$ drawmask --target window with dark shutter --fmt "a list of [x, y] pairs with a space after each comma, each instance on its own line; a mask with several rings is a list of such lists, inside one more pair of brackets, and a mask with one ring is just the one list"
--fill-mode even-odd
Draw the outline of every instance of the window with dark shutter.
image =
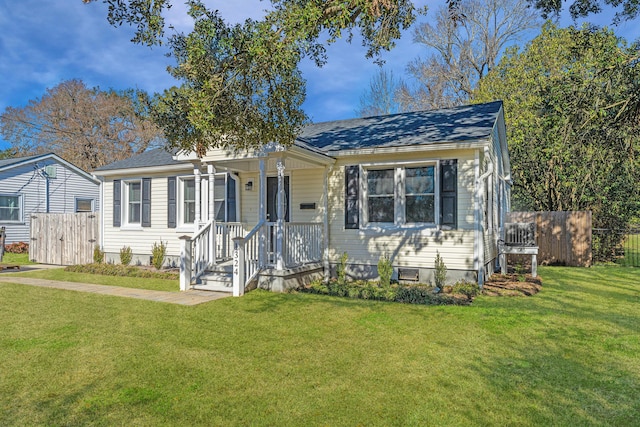
[[151, 227], [151, 178], [142, 178], [142, 216], [141, 223], [142, 227]]
[[440, 165], [440, 225], [457, 228], [457, 160], [441, 160]]
[[113, 183], [113, 227], [121, 227], [121, 180], [114, 180]]
[[167, 211], [168, 218], [168, 222], [167, 224], [168, 228], [176, 228], [177, 224], [177, 177], [173, 176], [168, 178], [168, 213]]
[[359, 168], [358, 164], [353, 166], [345, 166], [345, 229], [359, 229]]

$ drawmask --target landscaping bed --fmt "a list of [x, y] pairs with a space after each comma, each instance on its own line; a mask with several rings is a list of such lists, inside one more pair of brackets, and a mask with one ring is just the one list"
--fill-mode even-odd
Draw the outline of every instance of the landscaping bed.
[[491, 296], [530, 296], [539, 292], [542, 287], [542, 281], [539, 275], [535, 278], [528, 274], [517, 274], [494, 274], [487, 280], [483, 286], [483, 294]]

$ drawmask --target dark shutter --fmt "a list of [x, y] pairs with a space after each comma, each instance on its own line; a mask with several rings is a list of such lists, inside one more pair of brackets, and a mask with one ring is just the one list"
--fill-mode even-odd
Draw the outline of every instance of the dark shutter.
[[442, 160], [440, 164], [440, 225], [457, 228], [457, 160]]
[[151, 178], [142, 178], [142, 212], [141, 223], [142, 227], [151, 227]]
[[226, 203], [227, 207], [227, 211], [226, 222], [237, 222], [236, 213], [237, 209], [236, 208], [237, 204], [236, 197], [236, 180], [231, 177], [231, 175], [227, 175], [227, 185], [226, 189], [227, 193], [227, 198]]
[[345, 166], [345, 229], [359, 229], [359, 168], [358, 164], [353, 166]]
[[176, 228], [177, 224], [177, 186], [176, 188], [177, 181], [177, 177], [173, 176], [168, 178], [168, 222], [167, 224], [168, 228]]
[[113, 183], [113, 227], [121, 227], [121, 180], [114, 180]]

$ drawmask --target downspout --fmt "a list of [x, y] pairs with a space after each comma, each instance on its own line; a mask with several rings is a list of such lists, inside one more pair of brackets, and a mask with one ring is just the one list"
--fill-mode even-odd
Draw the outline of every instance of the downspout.
[[[474, 166], [476, 178], [475, 211], [475, 228], [474, 232], [475, 236], [474, 253], [474, 268], [477, 273], [478, 284], [481, 288], [484, 283], [484, 235], [482, 227], [482, 215], [481, 211], [484, 191], [484, 180], [493, 173], [493, 163], [489, 160], [487, 164], [488, 169], [484, 174], [480, 175], [480, 164], [479, 151], [476, 151]], [[488, 148], [485, 146], [485, 156], [488, 157]]]

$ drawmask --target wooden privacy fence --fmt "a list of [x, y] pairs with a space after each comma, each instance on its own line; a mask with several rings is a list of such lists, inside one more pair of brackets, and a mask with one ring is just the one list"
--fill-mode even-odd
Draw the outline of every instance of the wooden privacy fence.
[[84, 264], [93, 262], [93, 250], [99, 236], [99, 213], [86, 212], [88, 213], [68, 213], [64, 214], [52, 213], [38, 213], [31, 216], [30, 231], [29, 259], [39, 263], [59, 265], [67, 265]]
[[572, 211], [568, 212], [507, 212], [506, 222], [529, 223], [536, 223], [536, 242], [539, 248], [537, 261], [541, 264], [559, 264], [563, 265], [589, 267], [592, 260], [591, 248], [592, 232], [592, 217], [590, 211]]

